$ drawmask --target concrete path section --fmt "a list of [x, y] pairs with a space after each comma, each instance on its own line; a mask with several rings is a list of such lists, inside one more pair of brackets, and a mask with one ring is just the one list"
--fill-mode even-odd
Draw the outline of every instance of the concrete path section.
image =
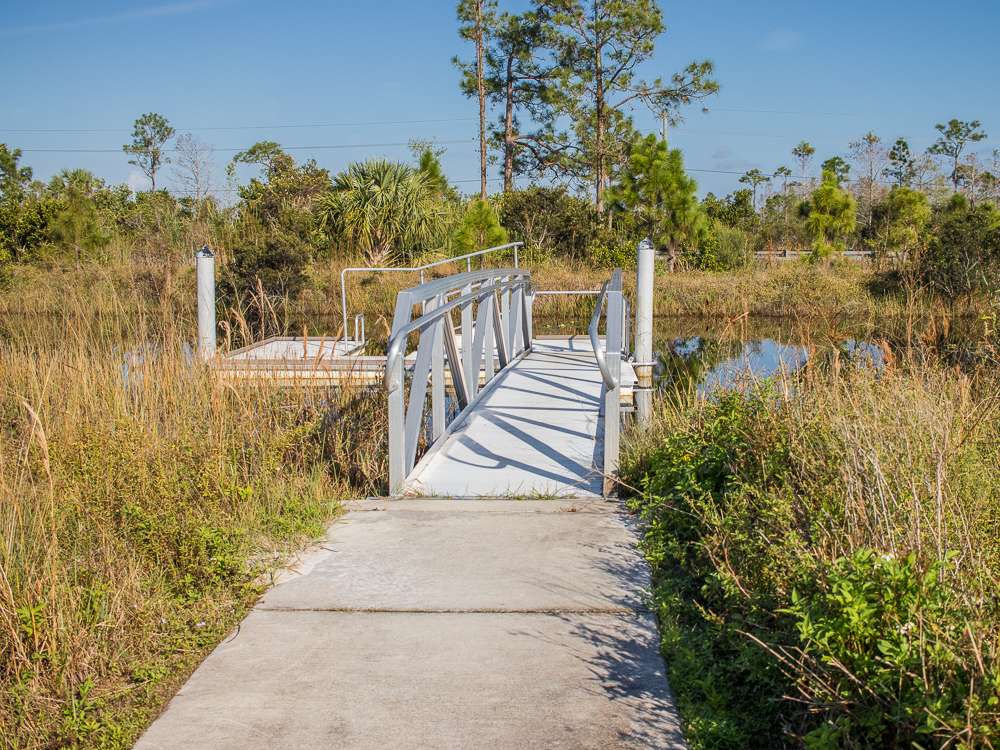
[[542, 501], [456, 500], [404, 500], [359, 502], [329, 533], [323, 545], [266, 594], [248, 618], [206, 659], [136, 746], [141, 750], [358, 748], [490, 748], [680, 748], [684, 746], [659, 651], [655, 620], [645, 606], [649, 574], [635, 547], [635, 532], [616, 504], [595, 498]]

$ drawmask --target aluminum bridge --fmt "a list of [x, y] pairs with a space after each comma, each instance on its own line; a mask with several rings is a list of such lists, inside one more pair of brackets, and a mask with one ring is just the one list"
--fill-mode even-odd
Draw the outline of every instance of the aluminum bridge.
[[635, 374], [627, 359], [629, 309], [622, 293], [621, 270], [616, 270], [600, 291], [562, 293], [595, 295], [596, 301], [587, 334], [534, 338], [532, 313], [535, 296], [529, 272], [518, 267], [463, 272], [424, 283], [399, 293], [386, 357], [385, 384], [389, 401], [390, 494], [394, 495], [468, 497], [581, 497], [608, 494], [617, 465], [621, 412], [630, 407]]

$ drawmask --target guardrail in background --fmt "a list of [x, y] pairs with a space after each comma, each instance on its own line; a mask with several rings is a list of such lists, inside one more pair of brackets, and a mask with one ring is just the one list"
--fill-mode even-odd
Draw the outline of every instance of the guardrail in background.
[[[777, 260], [792, 259], [811, 255], [811, 251], [783, 250], [778, 250], [774, 251], [755, 251], [755, 257], [761, 259], [773, 259]], [[865, 259], [873, 257], [873, 251], [839, 251], [836, 255], [840, 257], [859, 259]]]
[[[627, 336], [628, 320], [622, 293], [622, 272], [620, 268], [614, 271], [609, 281], [604, 284], [597, 301], [588, 330], [595, 357], [602, 376], [603, 384], [602, 392], [604, 423], [603, 458], [602, 464], [603, 482], [603, 493], [608, 496], [613, 488], [613, 478], [618, 469], [621, 420], [620, 404], [621, 380], [621, 359], [626, 350], [625, 341]], [[602, 350], [599, 334], [600, 320], [606, 307], [606, 328], [604, 346]]]
[[[430, 445], [425, 456], [437, 449], [451, 428], [458, 425], [494, 377], [531, 350], [532, 333], [530, 273], [514, 268], [466, 272], [433, 280], [399, 292], [387, 350], [384, 384], [388, 393], [389, 485], [390, 494], [399, 494], [414, 468], [429, 386], [431, 391]], [[449, 422], [446, 415], [444, 369], [446, 361], [460, 411]], [[408, 395], [404, 393], [405, 361], [410, 335], [419, 334]], [[460, 344], [452, 314], [459, 310], [462, 337]], [[422, 313], [414, 319], [414, 308], [419, 306]], [[486, 377], [481, 387], [480, 374], [483, 370]], [[500, 368], [495, 370], [495, 358]]]
[[519, 268], [519, 249], [523, 246], [524, 242], [514, 242], [477, 251], [452, 258], [448, 258], [414, 267], [349, 267], [341, 270], [340, 277], [343, 336], [347, 341], [348, 318], [346, 284], [347, 274], [352, 273], [381, 273], [400, 272], [419, 273], [421, 285], [425, 282], [424, 272], [438, 266], [465, 261], [467, 266], [467, 272], [472, 272], [472, 258], [513, 249], [514, 253], [514, 267]]

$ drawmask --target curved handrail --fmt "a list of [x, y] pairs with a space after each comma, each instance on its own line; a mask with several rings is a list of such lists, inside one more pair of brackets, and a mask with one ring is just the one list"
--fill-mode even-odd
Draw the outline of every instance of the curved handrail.
[[606, 301], [609, 282], [605, 282], [602, 287], [589, 325], [588, 330], [594, 354], [604, 382], [608, 388], [614, 388], [617, 383], [607, 364], [605, 354], [600, 345], [598, 332], [601, 313]]
[[471, 258], [477, 257], [491, 253], [514, 249], [515, 269], [519, 266], [518, 251], [525, 243], [518, 241], [484, 249], [452, 258], [447, 258], [414, 267], [348, 267], [341, 269], [340, 276], [341, 301], [343, 324], [343, 333], [345, 340], [347, 336], [347, 324], [348, 318], [346, 284], [346, 277], [348, 273], [360, 273], [365, 272], [376, 273], [399, 272], [420, 272], [423, 282], [423, 271], [445, 264], [458, 262], [465, 260], [467, 264], [467, 270], [471, 272]]
[[475, 291], [455, 298], [427, 312], [403, 326], [392, 334], [387, 347], [385, 371], [383, 381], [384, 385], [390, 393], [401, 386], [396, 366], [397, 361], [402, 355], [402, 350], [409, 335], [415, 331], [422, 329], [454, 309], [470, 302], [478, 302], [491, 295], [524, 285], [531, 276], [525, 272], [516, 274], [520, 279], [501, 283], [484, 284]]

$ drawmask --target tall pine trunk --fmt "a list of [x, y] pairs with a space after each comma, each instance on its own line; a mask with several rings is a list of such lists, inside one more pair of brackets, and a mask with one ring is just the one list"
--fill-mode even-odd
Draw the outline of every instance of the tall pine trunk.
[[513, 56], [509, 56], [506, 65], [505, 100], [504, 129], [504, 156], [503, 189], [505, 193], [513, 191], [513, 165], [515, 149], [513, 130], [514, 92], [513, 69]]
[[480, 198], [485, 201], [487, 197], [487, 163], [486, 140], [486, 104], [484, 78], [484, 67], [483, 58], [484, 36], [482, 10], [483, 12], [483, 0], [476, 0], [476, 46], [477, 68], [477, 84], [479, 104], [479, 128], [481, 183]]

